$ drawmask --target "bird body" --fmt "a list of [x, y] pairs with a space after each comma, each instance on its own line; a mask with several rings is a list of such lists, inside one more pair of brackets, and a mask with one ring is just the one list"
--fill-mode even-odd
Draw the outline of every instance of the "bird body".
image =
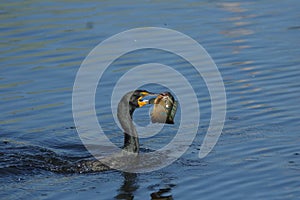
[[143, 97], [150, 95], [156, 95], [158, 94], [151, 93], [145, 90], [134, 90], [136, 91], [129, 92], [124, 95], [120, 101], [118, 105], [117, 114], [118, 119], [123, 129], [124, 133], [124, 143], [123, 150], [125, 150], [128, 152], [134, 153], [138, 153], [139, 151], [139, 141], [137, 132], [132, 120], [133, 112], [134, 112], [136, 108], [143, 107], [143, 106], [148, 104], [150, 102], [148, 101], [143, 101]]
[[[165, 106], [158, 97], [160, 95], [164, 96], [168, 93], [155, 94], [149, 92], [145, 90], [136, 90], [127, 93], [122, 97], [118, 105], [117, 112], [117, 116], [121, 126], [122, 126], [124, 133], [124, 143], [122, 152], [120, 153], [113, 154], [100, 160], [94, 161], [79, 161], [75, 170], [81, 173], [88, 171], [105, 171], [113, 168], [116, 169], [121, 169], [131, 171], [133, 166], [139, 167], [140, 165], [145, 166], [148, 164], [141, 163], [138, 155], [139, 149], [139, 140], [137, 131], [133, 123], [133, 114], [136, 109], [144, 106], [148, 104], [153, 104], [158, 103], [162, 105], [160, 106]], [[149, 156], [150, 166], [152, 166], [154, 162], [161, 162], [160, 160], [156, 160], [155, 157], [151, 157], [151, 155], [147, 155]], [[158, 96], [149, 100], [144, 100], [142, 99], [147, 96]], [[159, 121], [159, 123], [167, 123], [164, 121]], [[158, 110], [154, 110], [152, 113], [158, 112]]]
[[135, 94], [139, 93], [135, 91], [134, 92], [130, 92], [124, 95], [118, 105], [117, 116], [120, 123], [123, 129], [124, 133], [124, 144], [123, 149], [129, 152], [137, 153], [139, 150], [139, 141], [136, 129], [132, 121], [132, 117], [133, 113], [138, 106], [139, 108], [138, 102], [137, 102], [139, 97]]

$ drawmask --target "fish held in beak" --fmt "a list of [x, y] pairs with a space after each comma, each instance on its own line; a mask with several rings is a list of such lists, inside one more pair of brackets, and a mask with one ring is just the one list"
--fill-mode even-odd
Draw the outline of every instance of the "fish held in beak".
[[173, 96], [170, 92], [165, 92], [160, 94], [155, 98], [153, 98], [149, 100], [149, 103], [154, 104], [153, 109], [151, 113], [151, 119], [152, 123], [159, 123], [174, 124], [174, 119], [177, 109], [178, 102], [176, 101], [175, 100]]

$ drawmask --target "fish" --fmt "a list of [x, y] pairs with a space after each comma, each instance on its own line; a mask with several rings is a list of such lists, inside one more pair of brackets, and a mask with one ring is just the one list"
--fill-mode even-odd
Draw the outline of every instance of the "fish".
[[152, 123], [157, 123], [174, 124], [174, 119], [177, 109], [178, 102], [174, 99], [173, 95], [169, 92], [163, 92], [165, 93], [160, 93], [156, 98], [152, 98], [149, 103], [154, 105], [152, 110], [150, 114], [151, 119]]

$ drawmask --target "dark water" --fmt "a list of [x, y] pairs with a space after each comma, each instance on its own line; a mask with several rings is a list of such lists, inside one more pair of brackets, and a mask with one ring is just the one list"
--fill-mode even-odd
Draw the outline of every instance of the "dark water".
[[[297, 0], [279, 1], [264, 0], [259, 2], [245, 1], [204, 1], [172, 2], [144, 1], [125, 3], [121, 1], [94, 2], [30, 1], [21, 2], [5, 1], [0, 4], [1, 31], [0, 54], [0, 194], [1, 199], [157, 199], [162, 196], [166, 199], [296, 199], [300, 196], [300, 144], [299, 130], [300, 66], [299, 11], [300, 5]], [[186, 153], [174, 163], [160, 170], [139, 174], [129, 174], [113, 170], [96, 172], [81, 163], [88, 163], [92, 158], [81, 142], [74, 126], [72, 114], [72, 91], [76, 73], [85, 57], [98, 43], [115, 34], [128, 29], [146, 26], [165, 27], [185, 33], [202, 44], [215, 61], [222, 75], [226, 89], [227, 101], [227, 113], [225, 125], [221, 137], [212, 152], [202, 160], [198, 158], [199, 147], [208, 128], [210, 115], [210, 104], [209, 95], [204, 82], [198, 84], [199, 79], [185, 61], [168, 53], [157, 52], [153, 50], [129, 53], [118, 60], [106, 71], [105, 87], [99, 88], [96, 107], [99, 120], [103, 125], [105, 132], [115, 144], [122, 146], [122, 132], [113, 121], [109, 105], [111, 92], [116, 81], [124, 73], [133, 66], [154, 61], [166, 64], [180, 70], [195, 85], [201, 109], [201, 121], [196, 138]], [[163, 146], [168, 142], [178, 124], [153, 137], [141, 140], [142, 151]], [[136, 124], [144, 124], [146, 110], [136, 113]], [[160, 89], [150, 85], [150, 89]], [[180, 112], [176, 117], [180, 119]]]

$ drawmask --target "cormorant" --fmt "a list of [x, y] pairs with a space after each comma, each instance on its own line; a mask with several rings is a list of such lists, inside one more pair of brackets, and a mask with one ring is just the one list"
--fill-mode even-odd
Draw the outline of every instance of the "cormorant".
[[139, 108], [151, 103], [149, 100], [143, 100], [143, 98], [150, 95], [151, 96], [155, 96], [159, 95], [149, 92], [145, 90], [134, 90], [136, 91], [129, 92], [123, 96], [118, 105], [117, 114], [118, 119], [123, 129], [124, 133], [124, 144], [123, 149], [127, 151], [127, 152], [138, 153], [139, 151], [139, 141], [137, 132], [135, 127], [132, 121], [132, 116], [136, 108]]

